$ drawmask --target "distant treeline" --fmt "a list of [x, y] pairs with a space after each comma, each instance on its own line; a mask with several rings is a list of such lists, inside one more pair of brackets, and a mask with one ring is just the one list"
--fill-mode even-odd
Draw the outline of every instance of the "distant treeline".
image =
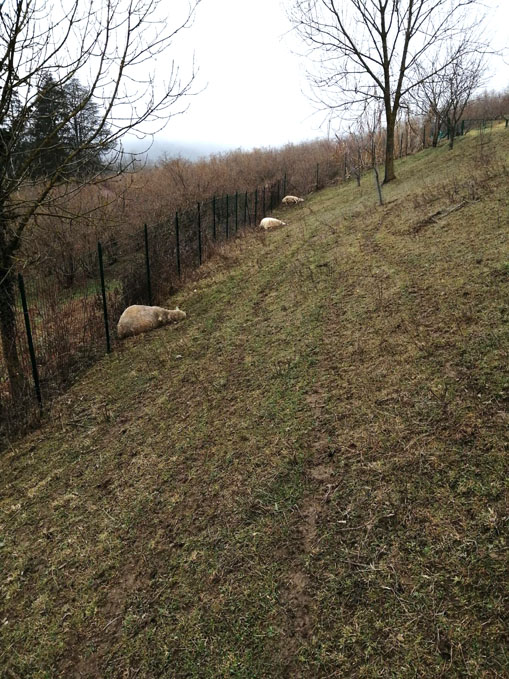
[[[163, 221], [178, 211], [186, 209], [212, 197], [252, 190], [256, 186], [268, 185], [286, 175], [288, 180], [288, 190], [298, 195], [303, 195], [316, 188], [316, 179], [309, 168], [319, 167], [319, 176], [331, 176], [330, 165], [336, 165], [339, 182], [369, 169], [373, 154], [356, 134], [342, 134], [333, 139], [286, 145], [281, 148], [267, 148], [221, 153], [196, 161], [181, 158], [163, 159], [153, 166], [113, 178], [102, 177], [100, 181], [73, 192], [70, 184], [60, 188], [62, 209], [61, 218], [55, 209], [51, 215], [39, 217], [29, 230], [36, 237], [26, 237], [24, 247], [19, 256], [20, 268], [61, 275], [62, 280], [71, 280], [76, 260], [95, 250], [98, 240], [107, 241], [115, 236], [137, 231], [144, 223], [153, 224]], [[396, 156], [403, 156], [417, 151], [429, 143], [429, 134], [432, 122], [421, 117], [402, 120], [396, 131]], [[509, 113], [509, 89], [503, 92], [486, 92], [469, 103], [464, 115], [466, 119], [498, 119]], [[383, 130], [377, 133], [375, 148], [377, 162], [383, 163]], [[58, 152], [58, 146], [50, 152]]]

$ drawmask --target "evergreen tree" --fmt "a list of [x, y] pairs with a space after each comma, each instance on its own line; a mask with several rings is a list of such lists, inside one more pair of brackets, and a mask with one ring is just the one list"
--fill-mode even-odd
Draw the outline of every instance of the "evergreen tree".
[[38, 95], [31, 113], [27, 139], [24, 145], [24, 152], [32, 155], [31, 164], [31, 176], [36, 177], [49, 176], [63, 166], [62, 176], [70, 177], [75, 176], [83, 177], [98, 172], [104, 165], [102, 158], [114, 145], [107, 142], [110, 131], [107, 125], [100, 126], [101, 117], [99, 107], [91, 98], [87, 89], [75, 78], [66, 83], [56, 83], [51, 76], [45, 76], [40, 84]]
[[99, 172], [105, 165], [103, 159], [108, 152], [114, 148], [114, 143], [107, 143], [111, 131], [107, 125], [100, 126], [101, 117], [99, 105], [90, 98], [89, 91], [76, 79], [72, 79], [65, 88], [66, 104], [68, 112], [68, 122], [65, 127], [64, 134], [64, 141], [68, 153], [77, 152], [75, 161], [70, 168], [70, 172], [80, 176], [85, 176]]
[[39, 85], [37, 97], [33, 108], [30, 113], [30, 122], [28, 134], [26, 152], [31, 161], [30, 172], [33, 177], [42, 177], [51, 175], [56, 169], [63, 165], [66, 157], [64, 128], [67, 111], [66, 94], [63, 86], [56, 82], [51, 75], [45, 75]]

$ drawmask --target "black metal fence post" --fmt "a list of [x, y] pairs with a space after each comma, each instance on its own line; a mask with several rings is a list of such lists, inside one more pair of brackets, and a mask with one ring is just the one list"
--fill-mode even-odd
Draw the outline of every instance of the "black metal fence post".
[[262, 212], [263, 216], [265, 216], [266, 208], [266, 189], [264, 185], [263, 189], [262, 200]]
[[244, 198], [244, 227], [246, 227], [248, 219], [248, 193], [246, 190]]
[[98, 241], [98, 257], [100, 277], [101, 288], [103, 308], [103, 313], [105, 332], [106, 345], [107, 353], [111, 353], [111, 347], [108, 316], [107, 302], [105, 282], [104, 271], [103, 259], [102, 244]]
[[197, 204], [197, 223], [198, 241], [198, 245], [199, 263], [200, 267], [202, 264], [202, 248], [201, 225], [201, 210], [200, 201]]
[[213, 217], [213, 239], [217, 241], [216, 222], [216, 198], [214, 195], [212, 203]]
[[180, 248], [180, 242], [179, 223], [178, 212], [176, 212], [175, 217], [175, 230], [176, 246], [176, 250], [177, 268], [179, 279], [181, 279], [181, 271]]
[[238, 230], [238, 190], [235, 194], [235, 231], [237, 234]]
[[287, 190], [287, 174], [285, 171], [283, 181], [283, 192], [284, 196], [286, 196]]
[[42, 408], [42, 400], [38, 370], [37, 366], [30, 321], [25, 289], [23, 277], [21, 273], [18, 273], [18, 279], [19, 287], [22, 303], [28, 346], [29, 350], [36, 397], [40, 408]]
[[317, 163], [316, 168], [316, 191], [318, 191], [319, 187], [319, 163]]
[[280, 190], [280, 180], [278, 180], [277, 185], [277, 200], [276, 204], [280, 204], [279, 203], [281, 199]]
[[257, 226], [258, 200], [258, 188], [255, 189], [254, 204], [254, 222], [255, 226]]
[[149, 254], [148, 233], [148, 229], [147, 224], [144, 224], [144, 232], [145, 254], [146, 273], [147, 289], [149, 307], [153, 305], [152, 292], [151, 283], [150, 260]]

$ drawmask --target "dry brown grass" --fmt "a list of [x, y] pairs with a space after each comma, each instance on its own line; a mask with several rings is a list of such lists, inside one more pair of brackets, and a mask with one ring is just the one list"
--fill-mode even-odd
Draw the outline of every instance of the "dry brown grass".
[[[509, 140], [502, 130], [494, 132], [489, 173], [476, 138], [465, 138], [452, 153], [431, 150], [399, 163], [397, 182], [385, 187], [387, 205], [378, 208], [371, 178], [321, 192], [299, 209], [287, 212], [288, 229], [241, 239], [205, 266], [198, 277], [172, 300], [189, 313], [187, 323], [127, 341], [122, 350], [100, 362], [57, 404], [41, 430], [4, 452], [1, 464], [0, 540], [3, 562], [0, 663], [4, 677], [283, 678], [479, 677], [490, 679], [509, 677], [507, 646], [507, 495], [509, 308], [507, 161]], [[465, 199], [465, 206], [414, 231], [421, 219]]]

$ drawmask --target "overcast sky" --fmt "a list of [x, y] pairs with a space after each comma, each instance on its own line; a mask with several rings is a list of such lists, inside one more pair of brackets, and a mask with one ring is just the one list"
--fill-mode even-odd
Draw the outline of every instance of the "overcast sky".
[[[296, 39], [289, 34], [290, 28], [284, 8], [292, 0], [203, 0], [198, 9], [194, 25], [181, 36], [172, 54], [184, 69], [189, 63], [193, 50], [198, 69], [197, 88], [205, 88], [201, 93], [190, 99], [190, 108], [184, 115], [172, 118], [162, 133], [157, 137], [182, 142], [205, 142], [227, 147], [279, 146], [286, 143], [327, 136], [327, 129], [323, 121], [323, 115], [315, 114], [313, 107], [303, 92], [306, 88], [305, 61], [291, 51]], [[493, 47], [506, 47], [509, 22], [509, 0], [487, 0], [486, 4], [492, 8], [489, 13]], [[509, 65], [498, 58], [493, 64], [494, 76], [489, 85], [501, 90], [509, 85]]]

